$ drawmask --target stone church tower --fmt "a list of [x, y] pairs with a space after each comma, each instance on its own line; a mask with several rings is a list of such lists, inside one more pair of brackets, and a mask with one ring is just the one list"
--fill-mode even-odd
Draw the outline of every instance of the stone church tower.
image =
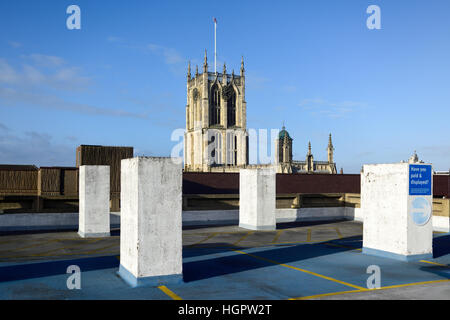
[[184, 138], [185, 147], [184, 162], [185, 171], [220, 172], [233, 171], [248, 164], [248, 135], [246, 129], [245, 73], [243, 58], [241, 64], [240, 75], [228, 74], [224, 63], [223, 72], [208, 72], [206, 49], [202, 71], [200, 74], [197, 66], [194, 77], [191, 76], [191, 68], [189, 62], [187, 77], [186, 131]]
[[292, 139], [289, 134], [286, 130], [284, 124], [280, 133], [279, 131], [278, 139], [275, 140], [275, 163], [278, 167], [278, 172], [285, 173], [292, 173]]
[[316, 161], [313, 156], [310, 141], [308, 144], [308, 151], [304, 161], [298, 161], [293, 159], [292, 152], [292, 139], [284, 126], [283, 126], [281, 131], [279, 132], [278, 139], [275, 139], [275, 164], [277, 169], [277, 173], [303, 173], [314, 174], [318, 173], [323, 174], [337, 174], [336, 165], [333, 161], [334, 145], [333, 147], [331, 133], [329, 136], [327, 150], [327, 161]]

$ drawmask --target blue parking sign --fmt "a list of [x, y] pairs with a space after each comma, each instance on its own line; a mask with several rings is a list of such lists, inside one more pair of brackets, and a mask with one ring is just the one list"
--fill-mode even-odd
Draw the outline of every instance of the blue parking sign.
[[431, 165], [410, 164], [409, 169], [409, 195], [432, 195], [432, 170]]

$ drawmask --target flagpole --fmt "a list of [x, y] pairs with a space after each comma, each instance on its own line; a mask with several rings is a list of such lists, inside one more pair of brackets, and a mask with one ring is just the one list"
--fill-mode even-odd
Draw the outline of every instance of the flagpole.
[[214, 40], [215, 44], [214, 61], [215, 62], [214, 65], [215, 65], [214, 68], [215, 73], [217, 73], [216, 64], [217, 59], [215, 58], [217, 58], [216, 45], [216, 32], [217, 22], [215, 18], [214, 20]]

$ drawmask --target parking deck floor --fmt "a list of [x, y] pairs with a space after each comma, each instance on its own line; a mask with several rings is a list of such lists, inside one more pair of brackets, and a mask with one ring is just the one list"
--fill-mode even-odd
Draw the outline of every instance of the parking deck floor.
[[[277, 231], [250, 231], [234, 226], [208, 227], [191, 227], [183, 229], [183, 283], [157, 287], [130, 288], [117, 274], [120, 260], [119, 230], [112, 230], [112, 236], [107, 238], [81, 239], [75, 231], [5, 233], [0, 236], [0, 299], [238, 299], [450, 299], [450, 233], [435, 233], [433, 243], [434, 259], [406, 262], [362, 254], [362, 224], [354, 221], [340, 221], [336, 222], [295, 223], [277, 224]], [[70, 275], [66, 272], [69, 265], [78, 265], [81, 271], [81, 290], [69, 290], [66, 283]], [[367, 289], [367, 281], [371, 274], [366, 271], [371, 264], [380, 267], [381, 289]]]

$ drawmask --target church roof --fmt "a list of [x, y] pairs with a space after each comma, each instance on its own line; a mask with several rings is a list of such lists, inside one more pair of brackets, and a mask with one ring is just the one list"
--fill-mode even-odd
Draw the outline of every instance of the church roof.
[[283, 126], [281, 131], [279, 133], [279, 139], [281, 140], [285, 138], [286, 135], [289, 139], [293, 140], [292, 139], [287, 131], [287, 129], [286, 131], [284, 126]]

